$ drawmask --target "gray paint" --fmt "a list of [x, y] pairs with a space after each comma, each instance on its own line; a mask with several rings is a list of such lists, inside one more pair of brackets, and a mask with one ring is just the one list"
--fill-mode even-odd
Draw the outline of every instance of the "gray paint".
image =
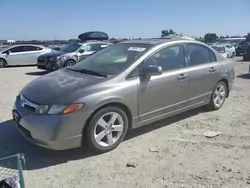
[[[22, 92], [25, 97], [33, 102], [40, 104], [68, 104], [81, 102], [85, 103], [85, 107], [80, 111], [75, 113], [64, 115], [37, 115], [24, 113], [24, 108], [20, 107], [17, 99], [14, 109], [18, 110], [22, 116], [20, 123], [23, 127], [30, 131], [33, 137], [32, 139], [24, 135], [27, 139], [35, 144], [45, 147], [57, 150], [79, 147], [81, 146], [81, 136], [86, 122], [92, 113], [104, 105], [112, 103], [120, 103], [128, 108], [132, 116], [132, 123], [129, 128], [136, 128], [191, 109], [208, 104], [211, 96], [212, 91], [219, 80], [224, 79], [228, 80], [230, 92], [234, 78], [234, 62], [223, 57], [213, 49], [200, 42], [180, 39], [176, 40], [154, 39], [149, 39], [145, 40], [127, 41], [125, 43], [133, 42], [137, 43], [141, 41], [147, 43], [155, 44], [156, 45], [122, 73], [114, 77], [109, 77], [105, 78], [82, 74], [63, 69], [36, 79], [23, 88]], [[199, 44], [211, 49], [215, 54], [218, 61], [197, 66], [191, 67], [186, 67], [181, 69], [163, 72], [163, 74], [156, 76], [152, 76], [149, 80], [138, 77], [127, 79], [127, 75], [146, 58], [153, 53], [162, 48], [174, 44], [179, 44], [194, 43]], [[181, 72], [189, 76], [181, 81], [177, 79]], [[208, 70], [213, 66], [217, 69], [214, 74]]]

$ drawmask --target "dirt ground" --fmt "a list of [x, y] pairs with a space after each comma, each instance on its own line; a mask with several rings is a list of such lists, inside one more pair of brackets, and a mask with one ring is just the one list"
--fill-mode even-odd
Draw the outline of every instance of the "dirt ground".
[[[210, 112], [202, 108], [153, 124], [131, 131], [124, 142], [116, 149], [108, 153], [96, 156], [89, 154], [86, 150], [82, 149], [60, 152], [49, 151], [32, 145], [24, 140], [17, 132], [11, 119], [11, 111], [15, 97], [24, 85], [44, 73], [34, 67], [16, 67], [0, 69], [0, 158], [6, 156], [17, 153], [24, 153], [26, 158], [26, 165], [25, 180], [27, 188], [49, 188], [53, 187], [72, 188], [92, 187], [105, 188], [111, 187], [116, 188], [138, 187], [159, 188], [163, 187], [180, 188], [227, 188], [250, 187], [250, 74], [247, 74], [250, 62], [241, 62], [242, 57], [236, 57], [235, 62], [236, 77], [234, 88], [221, 110]], [[202, 134], [207, 131], [219, 131], [223, 134], [213, 138], [207, 138]]]

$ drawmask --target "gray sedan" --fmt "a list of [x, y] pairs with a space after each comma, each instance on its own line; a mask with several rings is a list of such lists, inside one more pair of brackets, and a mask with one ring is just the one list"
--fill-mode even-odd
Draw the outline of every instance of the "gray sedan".
[[165, 38], [128, 41], [115, 44], [90, 56], [73, 66], [56, 71], [41, 77], [31, 82], [23, 88], [17, 97], [12, 113], [18, 129], [22, 136], [32, 143], [47, 148], [55, 150], [62, 150], [79, 147], [86, 142], [93, 151], [101, 153], [109, 151], [117, 147], [125, 137], [129, 129], [133, 129], [204, 105], [214, 110], [220, 109], [229, 95], [234, 81], [234, 61], [223, 57], [212, 48], [197, 41], [170, 37]]
[[42, 54], [47, 53], [53, 51], [50, 49], [42, 46], [36, 45], [31, 45], [25, 44], [23, 45], [17, 45], [13, 46], [3, 49], [0, 50], [0, 68], [2, 68], [6, 66], [19, 65], [35, 65], [37, 62], [37, 58]]

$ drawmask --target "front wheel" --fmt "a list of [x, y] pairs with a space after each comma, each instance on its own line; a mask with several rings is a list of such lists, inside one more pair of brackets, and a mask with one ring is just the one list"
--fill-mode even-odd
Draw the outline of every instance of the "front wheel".
[[6, 61], [4, 59], [0, 59], [0, 68], [4, 68], [6, 65]]
[[86, 131], [85, 133], [86, 139], [87, 144], [92, 151], [96, 153], [102, 153], [107, 152], [114, 149], [122, 142], [126, 135], [128, 130], [128, 122], [129, 124], [128, 118], [126, 114], [122, 109], [115, 106], [110, 106], [102, 109], [96, 112], [91, 118], [85, 130]]
[[76, 62], [72, 60], [69, 60], [65, 62], [63, 67], [66, 68], [64, 67], [72, 66], [76, 64]]
[[221, 81], [217, 83], [215, 88], [213, 92], [211, 97], [209, 106], [208, 107], [213, 110], [217, 110], [221, 108], [223, 105], [225, 101], [227, 94], [227, 88], [225, 83]]

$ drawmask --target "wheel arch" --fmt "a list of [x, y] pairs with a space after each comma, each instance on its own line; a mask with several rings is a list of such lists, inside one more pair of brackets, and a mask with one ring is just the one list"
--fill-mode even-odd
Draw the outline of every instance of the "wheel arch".
[[97, 107], [91, 114], [85, 123], [85, 125], [82, 131], [83, 138], [81, 139], [84, 139], [86, 132], [85, 130], [89, 122], [95, 113], [100, 110], [106, 107], [110, 106], [114, 106], [122, 109], [126, 114], [128, 118], [128, 128], [131, 129], [132, 127], [132, 114], [130, 110], [127, 105], [126, 105], [120, 100], [111, 100], [110, 98], [110, 100], [102, 102], [101, 103], [97, 105]]
[[224, 82], [227, 88], [226, 87], [227, 91], [227, 95], [226, 98], [228, 98], [229, 94], [229, 83], [227, 79], [227, 78], [224, 77], [222, 78], [217, 82], [219, 83], [220, 82]]
[[0, 60], [3, 60], [5, 63], [5, 65], [8, 65], [7, 60], [1, 57], [0, 56]]

